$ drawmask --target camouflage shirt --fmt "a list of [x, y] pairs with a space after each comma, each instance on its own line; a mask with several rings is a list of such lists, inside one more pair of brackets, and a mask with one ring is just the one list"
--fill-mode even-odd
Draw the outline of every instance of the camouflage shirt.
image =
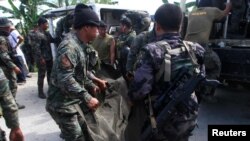
[[[131, 86], [129, 90], [129, 94], [132, 100], [136, 97], [144, 97], [148, 94], [152, 92], [157, 95], [160, 95], [164, 87], [164, 90], [167, 85], [161, 85], [161, 82], [156, 82], [156, 74], [159, 70], [161, 67], [162, 62], [164, 61], [165, 51], [161, 46], [159, 46], [155, 43], [150, 43], [143, 47], [140, 54], [138, 67], [135, 72], [134, 79], [131, 84]], [[159, 41], [164, 40], [170, 45], [171, 49], [173, 49], [179, 47], [182, 43], [179, 34], [175, 33], [170, 33], [172, 34], [166, 34], [164, 35], [165, 36], [159, 37]], [[181, 55], [173, 57], [171, 57], [171, 76], [173, 75], [176, 70], [172, 69], [175, 64], [174, 64], [173, 60], [183, 60], [187, 58], [190, 58], [187, 53], [185, 55]], [[197, 44], [193, 44], [193, 48], [196, 55], [197, 56], [199, 56], [203, 57], [204, 50], [201, 46]]]
[[43, 59], [47, 60], [51, 60], [53, 59], [52, 55], [52, 51], [51, 48], [50, 43], [54, 42], [54, 40], [50, 34], [49, 32], [45, 31], [43, 31], [39, 29], [36, 33], [37, 44], [35, 44], [39, 46], [37, 47], [36, 48], [36, 53], [37, 59], [45, 58]]
[[13, 63], [13, 61], [10, 56], [11, 50], [10, 52], [10, 48], [7, 38], [5, 36], [1, 36], [1, 33], [0, 36], [0, 67], [6, 67], [10, 69], [12, 69], [17, 66]]
[[116, 42], [117, 54], [118, 52], [117, 56], [119, 59], [120, 55], [119, 53], [121, 49], [121, 48], [126, 46], [131, 47], [132, 43], [136, 36], [136, 32], [134, 31], [130, 31], [129, 33], [125, 34], [124, 33], [118, 36], [118, 38]]
[[1, 67], [0, 68], [0, 105], [2, 109], [3, 113], [2, 112], [4, 119], [5, 117], [5, 121], [8, 128], [14, 128], [19, 127], [18, 110], [18, 108], [16, 104], [15, 100], [12, 95], [9, 89], [9, 86], [8, 81], [5, 76]]
[[137, 36], [136, 37], [133, 42], [130, 48], [130, 52], [129, 52], [127, 60], [126, 69], [128, 71], [133, 71], [134, 69], [137, 58], [138, 55], [141, 48], [147, 44], [156, 40], [155, 38], [155, 34], [153, 30], [148, 32], [143, 32], [141, 33]]
[[75, 108], [72, 104], [72, 101], [78, 100], [82, 100], [87, 102], [93, 97], [86, 91], [95, 85], [86, 77], [87, 73], [87, 53], [86, 53], [88, 46], [79, 40], [75, 33], [73, 32], [68, 34], [60, 44], [57, 51], [58, 51], [52, 70], [51, 75], [51, 82], [49, 86], [47, 103], [47, 107], [51, 110], [57, 111], [63, 113], [75, 113], [77, 112]]

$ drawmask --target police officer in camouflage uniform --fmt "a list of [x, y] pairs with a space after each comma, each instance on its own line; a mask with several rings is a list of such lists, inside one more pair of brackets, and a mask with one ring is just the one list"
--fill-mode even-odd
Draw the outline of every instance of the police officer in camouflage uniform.
[[[3, 70], [6, 76], [9, 81], [9, 86], [12, 94], [14, 98], [16, 97], [17, 89], [17, 81], [16, 74], [20, 73], [21, 71], [13, 62], [12, 57], [14, 57], [7, 37], [9, 36], [11, 23], [7, 18], [0, 18], [0, 66]], [[22, 105], [17, 104], [20, 109], [22, 109], [25, 107]]]
[[88, 92], [94, 92], [91, 94], [95, 94], [100, 89], [92, 83], [87, 77], [87, 72], [88, 60], [87, 53], [88, 43], [96, 38], [98, 30], [99, 23], [99, 19], [96, 13], [87, 6], [83, 4], [78, 4], [75, 9], [73, 26], [75, 30], [74, 32], [70, 32], [63, 40], [60, 44], [57, 51], [58, 51], [56, 59], [52, 70], [51, 77], [51, 83], [49, 84], [49, 88], [47, 101], [46, 108], [61, 130], [63, 136], [66, 141], [83, 141], [88, 140], [88, 135], [86, 132], [86, 128], [77, 108], [74, 103], [74, 101], [82, 101], [87, 109], [82, 109], [89, 111], [86, 113], [90, 113], [96, 110], [100, 102]]
[[134, 40], [136, 36], [136, 32], [132, 29], [132, 21], [127, 17], [122, 17], [122, 19], [120, 21], [120, 29], [121, 33], [118, 37], [117, 42], [116, 40], [117, 56], [119, 63], [119, 68], [121, 72], [124, 77], [126, 76], [126, 67], [127, 57], [131, 46], [133, 41]]
[[52, 52], [51, 48], [50, 43], [55, 42], [55, 41], [52, 37], [48, 31], [46, 31], [48, 27], [48, 22], [46, 18], [40, 17], [38, 20], [38, 24], [39, 28], [36, 34], [37, 43], [35, 47], [36, 49], [36, 61], [38, 69], [38, 96], [43, 99], [46, 98], [46, 95], [45, 95], [43, 90], [45, 74], [47, 73], [47, 81], [49, 84], [50, 80], [50, 77], [51, 71], [53, 64], [53, 59]]
[[[0, 68], [0, 105], [2, 109], [1, 117], [2, 116], [3, 116], [5, 120], [7, 127], [11, 129], [9, 139], [11, 141], [24, 141], [23, 133], [22, 132], [20, 128], [18, 114], [18, 108], [15, 101], [14, 97], [13, 97], [9, 88], [8, 79], [6, 79], [6, 78], [3, 71], [1, 67]], [[1, 132], [0, 139], [0, 140], [4, 138], [2, 133]], [[0, 20], [1, 22], [1, 17]]]
[[[140, 56], [138, 60], [138, 67], [135, 71], [135, 74], [130, 86], [128, 95], [132, 102], [132, 106], [129, 119], [128, 120], [128, 125], [125, 133], [126, 137], [126, 141], [140, 141], [140, 138], [145, 122], [149, 116], [145, 107], [149, 106], [149, 104], [145, 104], [143, 100], [147, 100], [148, 95], [155, 96], [162, 95], [165, 90], [173, 83], [176, 74], [182, 67], [188, 67], [192, 71], [199, 66], [202, 67], [202, 57], [205, 50], [200, 45], [189, 43], [188, 47], [196, 56], [199, 61], [195, 62], [198, 66], [191, 64], [192, 60], [187, 49], [179, 51], [185, 45], [181, 39], [179, 31], [182, 19], [182, 11], [178, 6], [171, 4], [164, 4], [158, 8], [155, 14], [155, 30], [157, 38], [157, 42], [155, 42], [148, 44], [141, 49]], [[196, 97], [193, 92], [190, 98], [186, 99], [187, 105], [181, 107], [183, 108], [176, 108], [175, 112], [172, 112], [171, 119], [164, 124], [164, 128], [162, 130], [158, 130], [158, 134], [151, 140], [158, 141], [187, 141], [196, 124], [197, 113], [198, 111], [197, 107], [198, 105]], [[171, 54], [171, 57], [167, 57], [167, 49], [176, 53]], [[160, 75], [158, 75], [162, 68], [164, 73]], [[167, 63], [165, 59], [169, 59], [170, 63]], [[161, 67], [163, 63], [165, 63], [164, 67]]]

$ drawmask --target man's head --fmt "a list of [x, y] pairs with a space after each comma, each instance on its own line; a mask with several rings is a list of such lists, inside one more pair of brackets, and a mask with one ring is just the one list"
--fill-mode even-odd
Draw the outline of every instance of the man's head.
[[48, 22], [46, 18], [42, 17], [41, 16], [38, 20], [38, 22], [37, 22], [39, 27], [43, 30], [44, 30], [44, 31], [48, 29]]
[[139, 34], [144, 31], [148, 31], [149, 28], [151, 23], [151, 18], [148, 12], [147, 11], [137, 10], [128, 10], [130, 11], [126, 11], [122, 16], [124, 17], [128, 17], [132, 22], [132, 29], [135, 30], [136, 34]]
[[6, 35], [10, 33], [11, 22], [12, 21], [8, 20], [8, 18], [4, 17], [0, 17], [0, 31], [5, 33]]
[[74, 15], [73, 26], [75, 30], [76, 30], [80, 39], [86, 41], [84, 42], [88, 42], [94, 40], [96, 37], [98, 32], [98, 28], [100, 23], [100, 21], [97, 15], [91, 8], [86, 5], [82, 4], [78, 4], [75, 8]]
[[120, 21], [120, 28], [121, 32], [125, 32], [125, 33], [131, 30], [132, 26], [132, 21], [127, 17], [122, 17], [122, 19]]
[[177, 6], [173, 4], [164, 4], [158, 8], [156, 12], [154, 17], [156, 25], [155, 30], [157, 35], [160, 34], [168, 32], [179, 32], [180, 27], [182, 20], [182, 12], [179, 6]]
[[65, 24], [68, 28], [72, 27], [73, 24], [74, 14], [73, 12], [69, 13], [65, 16]]
[[99, 33], [100, 36], [104, 37], [106, 34], [107, 25], [106, 24], [103, 20], [102, 22], [101, 20], [100, 25], [98, 29]]

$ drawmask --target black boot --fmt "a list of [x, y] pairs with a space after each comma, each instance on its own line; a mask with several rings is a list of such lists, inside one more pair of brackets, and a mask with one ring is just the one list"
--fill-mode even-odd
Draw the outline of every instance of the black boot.
[[38, 97], [40, 97], [42, 99], [46, 99], [46, 94], [45, 96], [44, 92], [40, 92], [38, 93]]
[[44, 94], [43, 87], [42, 86], [38, 86], [38, 97], [42, 99], [46, 99], [46, 95]]
[[17, 103], [16, 102], [18, 109], [24, 109], [26, 107], [23, 105], [19, 105], [21, 104]]

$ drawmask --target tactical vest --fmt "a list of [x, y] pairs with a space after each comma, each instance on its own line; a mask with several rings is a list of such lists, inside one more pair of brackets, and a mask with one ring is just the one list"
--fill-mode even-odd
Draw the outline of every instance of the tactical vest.
[[162, 47], [164, 50], [164, 60], [159, 70], [156, 74], [156, 82], [159, 82], [159, 80], [166, 82], [169, 82], [174, 79], [179, 70], [183, 67], [187, 67], [190, 71], [192, 73], [198, 73], [199, 71], [199, 66], [196, 58], [192, 48], [193, 43], [185, 41], [183, 41], [183, 45], [180, 45], [179, 47], [172, 49], [170, 45], [167, 42], [167, 41], [162, 40], [164, 41], [160, 41], [156, 42], [156, 45]]

